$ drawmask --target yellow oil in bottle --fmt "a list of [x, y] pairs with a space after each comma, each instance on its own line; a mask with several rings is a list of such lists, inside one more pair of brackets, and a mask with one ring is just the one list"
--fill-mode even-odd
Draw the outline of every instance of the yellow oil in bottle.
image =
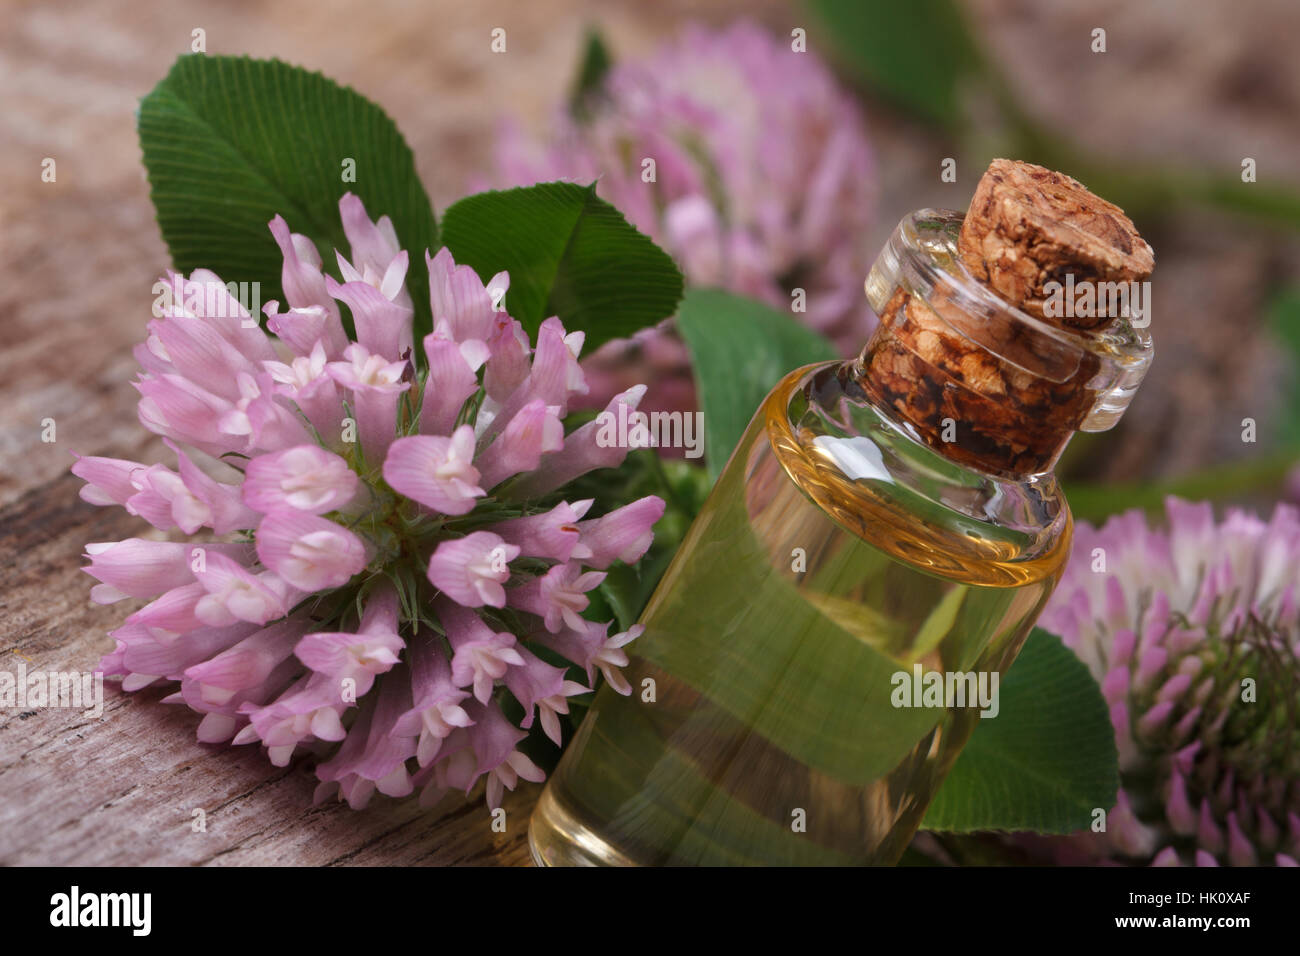
[[1001, 673], [1009, 667], [1056, 582], [1068, 552], [1071, 518], [1052, 478], [1005, 482], [961, 469], [913, 441], [853, 395], [851, 363], [829, 363], [793, 372], [774, 390], [753, 420], [641, 618], [645, 633], [629, 647], [631, 697], [603, 688], [543, 794], [529, 829], [534, 858], [544, 864], [888, 864], [898, 861], [955, 758], [981, 718], [977, 706], [897, 707], [891, 698], [894, 675], [919, 663], [927, 671]]

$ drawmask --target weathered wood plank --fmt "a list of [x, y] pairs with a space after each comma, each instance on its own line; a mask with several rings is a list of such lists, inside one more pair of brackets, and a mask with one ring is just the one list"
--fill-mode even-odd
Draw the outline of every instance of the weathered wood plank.
[[[183, 707], [160, 704], [163, 688], [126, 694], [107, 683], [103, 716], [95, 719], [75, 710], [52, 708], [0, 712], [0, 864], [73, 863], [229, 864], [287, 862], [302, 864], [526, 863], [526, 822], [536, 788], [528, 787], [506, 800], [506, 833], [493, 833], [484, 804], [449, 798], [439, 812], [423, 811], [414, 800], [396, 801], [379, 796], [365, 811], [355, 812], [340, 803], [312, 807], [315, 780], [304, 760], [287, 769], [274, 768], [257, 748], [204, 745], [193, 737], [199, 717]], [[0, 669], [15, 672], [21, 662], [31, 669], [87, 672], [112, 644], [103, 632], [121, 620], [127, 608], [93, 606], [76, 558], [84, 541], [112, 539], [139, 531], [139, 522], [117, 509], [98, 509], [78, 501], [76, 479], [68, 474], [0, 509], [0, 573], [6, 585], [0, 603], [4, 632]], [[194, 832], [194, 809], [204, 810], [206, 830]]]

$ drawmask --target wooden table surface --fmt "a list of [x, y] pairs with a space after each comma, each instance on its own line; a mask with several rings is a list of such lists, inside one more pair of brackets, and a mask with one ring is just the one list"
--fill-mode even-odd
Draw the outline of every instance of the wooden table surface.
[[[421, 175], [440, 209], [459, 195], [489, 154], [492, 130], [504, 114], [543, 121], [570, 81], [585, 27], [597, 18], [613, 45], [628, 54], [647, 48], [689, 16], [721, 21], [737, 13], [740, 2], [713, 3], [703, 13], [692, 3], [601, 3], [598, 9], [551, 1], [413, 3], [367, 0], [364, 14], [338, 0], [202, 5], [124, 1], [65, 4], [6, 2], [0, 9], [0, 178], [0, 606], [0, 670], [90, 671], [113, 643], [106, 635], [137, 605], [93, 606], [80, 558], [85, 542], [118, 540], [149, 529], [117, 508], [95, 508], [78, 500], [71, 452], [159, 461], [166, 450], [136, 421], [132, 351], [149, 319], [153, 282], [169, 263], [149, 203], [134, 130], [135, 104], [190, 45], [193, 28], [205, 29], [208, 52], [274, 56], [319, 69], [380, 102], [397, 121], [416, 152]], [[96, 720], [67, 709], [0, 710], [0, 864], [525, 864], [527, 816], [540, 788], [527, 782], [505, 800], [507, 830], [495, 834], [482, 800], [429, 810], [379, 796], [358, 813], [337, 802], [313, 808], [314, 778], [306, 767], [274, 768], [259, 747], [209, 747], [194, 739], [198, 717], [184, 707], [159, 704], [163, 689], [126, 694], [106, 683], [104, 714]], [[489, 53], [490, 30], [507, 28], [507, 55]], [[42, 159], [56, 159], [56, 182], [41, 182]], [[192, 828], [195, 808], [207, 815], [203, 833]], [[54, 421], [54, 442], [41, 440], [46, 420]]]

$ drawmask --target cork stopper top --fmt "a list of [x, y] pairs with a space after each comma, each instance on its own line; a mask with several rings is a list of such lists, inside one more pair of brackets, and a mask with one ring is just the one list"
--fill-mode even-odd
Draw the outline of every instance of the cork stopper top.
[[1124, 282], [1145, 280], [1154, 269], [1154, 254], [1122, 209], [1097, 196], [1068, 175], [1025, 162], [995, 158], [979, 182], [961, 230], [958, 246], [962, 260], [974, 277], [988, 285], [1007, 302], [1051, 323], [1073, 328], [1094, 328], [1111, 320], [1106, 316], [1054, 317], [1044, 314], [1045, 286], [1072, 274], [1075, 282]]

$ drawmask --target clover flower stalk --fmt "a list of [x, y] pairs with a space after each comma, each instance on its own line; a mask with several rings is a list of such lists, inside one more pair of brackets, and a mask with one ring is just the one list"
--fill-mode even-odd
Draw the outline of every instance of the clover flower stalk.
[[[585, 618], [590, 595], [615, 560], [634, 564], [648, 548], [664, 503], [653, 496], [589, 517], [595, 501], [566, 499], [566, 484], [587, 471], [619, 464], [627, 449], [602, 447], [590, 425], [565, 434], [564, 417], [587, 386], [578, 359], [584, 334], [567, 332], [554, 316], [541, 323], [534, 344], [520, 323], [495, 306], [510, 281], [504, 272], [485, 282], [444, 249], [428, 257], [433, 332], [414, 342], [412, 301], [404, 283], [409, 261], [387, 216], [374, 222], [351, 193], [339, 202], [351, 258], [337, 257], [342, 283], [323, 273], [315, 245], [276, 216], [269, 227], [282, 252], [285, 305], [266, 303], [267, 335], [210, 271], [169, 277], [181, 295], [150, 324], [146, 342], [137, 348], [140, 421], [176, 454], [176, 468], [103, 457], [79, 457], [72, 470], [86, 482], [80, 495], [94, 505], [120, 505], [171, 538], [142, 537], [86, 545], [94, 601], [148, 600], [112, 633], [116, 647], [100, 664], [129, 691], [162, 682], [180, 685], [167, 699], [202, 713], [197, 736], [206, 743], [262, 744], [276, 766], [308, 752], [318, 760], [318, 801], [336, 792], [353, 807], [363, 807], [375, 791], [399, 798], [422, 786], [426, 801], [485, 782], [489, 805], [521, 779], [540, 781], [544, 772], [517, 747], [535, 725], [558, 746], [569, 699], [592, 690], [598, 672], [626, 694], [623, 647], [639, 630], [610, 635], [610, 625]], [[609, 409], [635, 408], [645, 389], [632, 388], [610, 398]], [[339, 302], [348, 305], [356, 340], [345, 331]], [[426, 371], [416, 371], [415, 348], [423, 349]]]
[[[565, 110], [556, 116], [548, 142], [533, 141], [512, 123], [497, 140], [498, 184], [525, 185], [558, 179], [596, 183], [598, 192], [676, 258], [692, 285], [721, 287], [765, 301], [833, 339], [847, 355], [861, 347], [876, 323], [862, 296], [862, 280], [872, 263], [868, 239], [876, 197], [876, 163], [856, 104], [818, 57], [752, 23], [740, 22], [717, 31], [694, 26], [646, 58], [615, 64], [580, 118]], [[609, 343], [586, 360], [592, 399], [598, 402], [640, 380], [651, 383], [648, 407], [692, 409], [695, 403], [685, 347], [668, 329], [647, 329], [628, 340]]]
[[1217, 524], [1210, 505], [1168, 500], [1167, 530], [1150, 528], [1139, 511], [1112, 518], [1100, 530], [1081, 524], [1075, 532], [1074, 558], [1041, 621], [1078, 654], [1100, 683], [1116, 733], [1122, 777], [1117, 806], [1109, 813], [1105, 832], [1016, 841], [1058, 862], [1119, 862], [1161, 865], [1296, 865], [1300, 857], [1300, 574], [1300, 510], [1279, 504], [1269, 521], [1235, 509]]

